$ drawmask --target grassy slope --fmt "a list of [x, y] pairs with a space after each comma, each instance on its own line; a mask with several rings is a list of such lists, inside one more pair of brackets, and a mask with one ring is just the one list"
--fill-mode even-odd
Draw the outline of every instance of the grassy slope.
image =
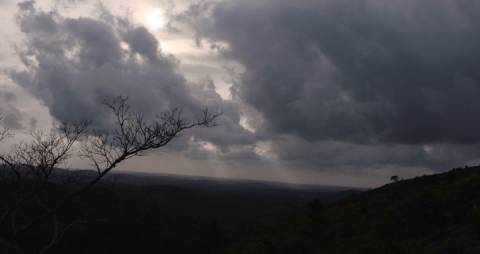
[[329, 207], [317, 209], [308, 217], [297, 216], [285, 224], [264, 232], [259, 232], [247, 242], [230, 249], [230, 253], [480, 253], [480, 167], [466, 169], [457, 169], [443, 174], [421, 177], [390, 184], [374, 190], [355, 195]]

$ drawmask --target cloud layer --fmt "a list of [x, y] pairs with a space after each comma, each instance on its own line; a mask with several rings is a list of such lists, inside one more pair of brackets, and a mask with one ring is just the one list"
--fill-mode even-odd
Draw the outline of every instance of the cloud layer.
[[232, 102], [224, 101], [215, 91], [214, 85], [190, 84], [178, 69], [178, 60], [173, 56], [161, 52], [160, 43], [145, 27], [133, 25], [128, 19], [115, 16], [100, 5], [100, 15], [96, 18], [83, 17], [75, 18], [64, 17], [56, 12], [46, 12], [35, 8], [35, 3], [31, 1], [19, 4], [18, 22], [25, 39], [19, 50], [19, 55], [25, 67], [23, 71], [13, 71], [9, 74], [15, 82], [30, 92], [46, 105], [55, 119], [62, 121], [89, 119], [101, 127], [107, 126], [108, 114], [101, 105], [104, 100], [120, 96], [128, 96], [130, 104], [147, 117], [154, 117], [167, 109], [181, 108], [186, 118], [193, 119], [201, 114], [203, 109], [207, 107], [214, 111], [224, 111], [223, 115], [219, 121], [221, 125], [215, 135], [200, 130], [196, 132], [196, 139], [206, 140], [219, 145], [232, 145], [252, 142], [250, 134], [239, 125], [240, 118], [238, 106]]
[[247, 69], [236, 88], [241, 98], [262, 113], [267, 120], [265, 128], [279, 133], [296, 134], [308, 140], [331, 140], [365, 144], [391, 143], [416, 144], [442, 142], [459, 143], [478, 143], [480, 139], [480, 121], [474, 120], [480, 113], [480, 105], [478, 101], [480, 81], [480, 34], [476, 32], [480, 24], [480, 19], [473, 13], [480, 10], [480, 4], [476, 1], [431, 0], [413, 1], [342, 0], [336, 1], [319, 0], [283, 1], [264, 0], [263, 1], [230, 1], [215, 5], [211, 19], [203, 22], [197, 30], [209, 40], [226, 42], [229, 46], [224, 55], [239, 62]]
[[25, 4], [19, 15], [19, 22], [26, 39], [20, 54], [21, 59], [27, 70], [10, 74], [14, 80], [44, 102], [54, 117], [60, 120], [77, 120], [83, 117], [88, 117], [101, 122], [105, 117], [99, 107], [102, 101], [120, 95], [128, 95], [135, 107], [150, 116], [169, 108], [181, 106], [191, 113], [198, 113], [202, 107], [200, 101], [193, 96], [182, 75], [177, 72], [174, 58], [158, 53], [158, 41], [144, 28], [133, 27], [125, 21], [114, 19], [109, 21], [86, 18], [71, 19], [62, 17], [55, 13], [48, 13], [34, 9], [32, 4]]
[[[98, 15], [71, 18], [56, 11], [41, 11], [32, 0], [19, 4], [18, 23], [24, 38], [17, 51], [25, 69], [9, 71], [10, 78], [46, 105], [53, 117], [58, 120], [92, 119], [101, 126], [106, 126], [107, 113], [99, 106], [104, 99], [126, 94], [134, 106], [148, 116], [153, 116], [168, 108], [181, 107], [190, 118], [206, 107], [222, 110], [224, 114], [215, 130], [196, 130], [175, 146], [191, 158], [202, 160], [211, 159], [251, 168], [280, 167], [289, 171], [326, 171], [361, 176], [377, 172], [421, 174], [460, 165], [477, 159], [480, 146], [480, 122], [476, 117], [480, 112], [480, 49], [480, 35], [477, 31], [480, 26], [480, 2], [472, 0], [248, 0], [197, 1], [185, 12], [177, 13], [174, 2], [168, 1], [165, 18], [171, 18], [165, 28], [177, 39], [194, 39], [200, 51], [206, 52], [199, 60], [208, 63], [191, 67], [191, 74], [197, 77], [208, 76], [207, 70], [225, 71], [218, 67], [227, 62], [239, 67], [232, 71], [232, 100], [223, 99], [217, 92], [215, 83], [207, 77], [205, 83], [192, 83], [180, 70], [179, 57], [162, 52], [158, 34], [125, 18], [112, 15], [105, 6], [98, 5]], [[11, 116], [10, 126], [20, 125], [19, 111], [12, 106], [15, 96], [0, 93], [0, 109]], [[86, 1], [55, 1], [64, 5]], [[221, 54], [206, 57], [211, 50]], [[192, 1], [182, 1], [183, 6]]]
[[476, 32], [480, 24], [480, 18], [474, 14], [480, 10], [480, 2], [468, 0], [421, 0], [384, 1], [376, 0], [302, 0], [298, 1], [248, 0], [244, 1], [206, 1], [192, 5], [188, 11], [177, 16], [177, 22], [193, 27], [199, 43], [205, 39], [214, 45], [221, 45], [224, 58], [240, 63], [245, 68], [233, 89], [235, 96], [261, 114], [263, 120], [251, 119], [256, 125], [258, 137], [270, 144], [271, 152], [292, 168], [341, 170], [347, 168], [361, 173], [374, 168], [394, 168], [398, 171], [413, 167], [423, 171], [444, 169], [476, 160], [480, 139], [480, 122], [475, 117], [480, 114], [480, 49], [480, 34]]

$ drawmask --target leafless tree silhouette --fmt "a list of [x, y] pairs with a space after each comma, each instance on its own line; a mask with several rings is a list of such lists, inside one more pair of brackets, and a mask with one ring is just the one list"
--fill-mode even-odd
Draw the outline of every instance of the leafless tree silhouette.
[[[43, 254], [52, 249], [62, 238], [71, 227], [77, 223], [85, 223], [81, 218], [66, 222], [59, 220], [60, 210], [73, 200], [91, 189], [111, 171], [122, 162], [128, 159], [165, 146], [185, 130], [200, 126], [209, 127], [215, 126], [215, 121], [219, 113], [212, 114], [208, 110], [204, 110], [202, 115], [194, 121], [188, 121], [183, 117], [181, 109], [174, 109], [164, 112], [154, 120], [147, 120], [141, 113], [132, 111], [126, 97], [119, 97], [104, 103], [112, 112], [115, 121], [113, 128], [108, 130], [92, 130], [90, 122], [66, 123], [54, 128], [48, 132], [35, 131], [31, 135], [31, 140], [17, 145], [7, 154], [0, 154], [0, 176], [2, 196], [2, 206], [0, 210], [0, 245], [6, 251], [13, 253], [25, 253], [21, 241], [23, 235], [40, 225], [48, 225], [50, 237], [46, 242], [34, 252]], [[74, 154], [77, 149], [80, 153], [81, 158], [88, 160], [96, 171], [96, 176], [63, 196], [51, 195], [49, 187], [57, 172]], [[0, 141], [4, 141], [12, 133], [3, 127], [0, 131]], [[35, 209], [35, 217], [25, 217], [25, 209]]]

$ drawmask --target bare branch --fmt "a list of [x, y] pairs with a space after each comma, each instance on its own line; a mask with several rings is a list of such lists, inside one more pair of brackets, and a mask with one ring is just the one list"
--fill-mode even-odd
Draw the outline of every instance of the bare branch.
[[51, 217], [52, 221], [51, 220], [52, 226], [52, 235], [49, 243], [40, 250], [39, 253], [40, 254], [46, 253], [49, 250], [55, 246], [60, 236], [59, 222], [58, 221], [57, 214], [55, 213], [53, 213]]
[[[11, 136], [10, 130], [7, 128], [3, 126], [1, 126], [0, 129], [0, 142], [4, 141], [7, 138]], [[3, 118], [0, 114], [0, 123], [3, 119]]]
[[69, 123], [53, 129], [48, 133], [39, 131], [31, 133], [31, 142], [24, 142], [14, 147], [10, 153], [0, 156], [0, 161], [3, 162], [1, 175], [8, 175], [8, 171], [13, 177], [9, 177], [11, 188], [18, 188], [12, 192], [14, 196], [13, 201], [8, 203], [0, 216], [0, 224], [2, 224], [10, 217], [11, 221], [12, 242], [14, 242], [17, 236], [25, 231], [31, 223], [19, 227], [15, 220], [15, 213], [19, 209], [28, 201], [33, 200], [42, 208], [43, 214], [53, 216], [55, 212], [56, 205], [50, 207], [38, 197], [48, 185], [52, 174], [61, 164], [70, 158], [74, 144], [82, 138], [86, 133], [89, 123], [87, 122]]
[[115, 167], [122, 161], [132, 157], [141, 155], [146, 152], [151, 150], [160, 148], [166, 145], [182, 131], [199, 126], [212, 127], [216, 125], [215, 121], [221, 114], [211, 114], [207, 109], [203, 111], [202, 116], [195, 121], [189, 121], [185, 120], [180, 109], [173, 109], [165, 112], [153, 121], [147, 121], [141, 113], [131, 112], [131, 107], [127, 104], [128, 98], [124, 97], [118, 97], [113, 100], [103, 102], [112, 112], [114, 116], [116, 126], [115, 130], [101, 134], [90, 136], [88, 140], [84, 144], [82, 151], [82, 157], [88, 159], [95, 168], [100, 176], [104, 173], [109, 171]]
[[[112, 170], [124, 161], [135, 156], [140, 156], [152, 150], [158, 149], [168, 144], [184, 130], [202, 126], [207, 127], [217, 126], [215, 121], [222, 113], [212, 114], [206, 108], [196, 120], [185, 120], [181, 109], [168, 110], [153, 120], [146, 120], [142, 113], [132, 111], [127, 97], [119, 97], [104, 103], [113, 114], [114, 126], [113, 130], [95, 131], [89, 131], [90, 122], [83, 122], [75, 124], [66, 123], [48, 132], [33, 132], [31, 141], [17, 145], [11, 152], [5, 155], [0, 155], [0, 163], [1, 169], [7, 169], [16, 183], [28, 182], [29, 188], [21, 189], [13, 202], [4, 205], [6, 209], [0, 216], [0, 226], [7, 217], [12, 219], [11, 230], [14, 234], [13, 240], [10, 244], [5, 238], [0, 238], [0, 244], [4, 241], [9, 249], [15, 249], [15, 237], [28, 231], [37, 225], [49, 221], [52, 232], [50, 239], [39, 253], [45, 253], [56, 245], [74, 222], [62, 227], [57, 217], [61, 208], [74, 199], [92, 188]], [[47, 202], [40, 197], [47, 187], [53, 173], [57, 169], [73, 155], [73, 146], [80, 141], [82, 141], [80, 156], [89, 161], [97, 173], [96, 177], [77, 190], [66, 195], [62, 198]], [[40, 210], [38, 217], [18, 224], [15, 221], [15, 212], [26, 202], [34, 202]], [[8, 130], [2, 131], [0, 133], [0, 142], [8, 136]], [[18, 187], [22, 184], [13, 184]], [[20, 247], [17, 252], [21, 252]]]

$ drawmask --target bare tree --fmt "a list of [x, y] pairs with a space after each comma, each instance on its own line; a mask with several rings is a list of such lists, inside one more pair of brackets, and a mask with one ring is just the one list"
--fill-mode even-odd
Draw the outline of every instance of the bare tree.
[[[12, 253], [24, 253], [21, 240], [23, 235], [40, 225], [47, 225], [50, 230], [50, 238], [34, 252], [39, 253], [45, 253], [53, 248], [73, 225], [84, 221], [80, 219], [66, 222], [59, 220], [60, 210], [74, 199], [90, 190], [112, 170], [122, 162], [128, 159], [165, 146], [185, 130], [200, 126], [209, 127], [215, 126], [215, 121], [219, 114], [212, 114], [206, 109], [198, 119], [191, 121], [185, 120], [180, 109], [174, 109], [164, 112], [154, 120], [147, 120], [141, 113], [132, 111], [127, 102], [127, 98], [119, 97], [104, 103], [112, 112], [114, 120], [113, 128], [106, 130], [91, 130], [90, 122], [70, 123], [64, 124], [47, 132], [35, 132], [31, 134], [31, 141], [22, 143], [13, 148], [11, 152], [4, 155], [0, 153], [0, 176], [2, 196], [2, 206], [0, 212], [0, 246]], [[97, 175], [72, 191], [60, 197], [50, 195], [49, 187], [57, 170], [72, 157], [76, 146], [80, 147], [80, 156], [90, 161]], [[24, 211], [27, 206], [31, 209], [32, 205], [38, 210], [36, 217], [25, 218]], [[0, 132], [0, 142], [8, 137], [10, 132], [3, 128]]]
[[[48, 200], [44, 196], [48, 191], [48, 185], [55, 170], [72, 155], [72, 147], [86, 132], [89, 123], [80, 123], [78, 124], [66, 124], [58, 129], [56, 128], [47, 133], [41, 132], [35, 132], [31, 134], [32, 141], [22, 143], [14, 147], [11, 152], [5, 155], [0, 155], [0, 161], [2, 161], [2, 176], [3, 196], [8, 192], [8, 196], [3, 197], [3, 208], [0, 217], [0, 224], [8, 235], [0, 237], [0, 242], [12, 252], [22, 253], [18, 239], [22, 234], [30, 229], [38, 223], [36, 221], [26, 222], [18, 219], [20, 214], [24, 214], [23, 208], [28, 204], [35, 203], [41, 214], [44, 214], [41, 219], [51, 219], [52, 227], [55, 235], [52, 239], [57, 238], [59, 228], [54, 201]], [[8, 224], [9, 230], [5, 230]]]

